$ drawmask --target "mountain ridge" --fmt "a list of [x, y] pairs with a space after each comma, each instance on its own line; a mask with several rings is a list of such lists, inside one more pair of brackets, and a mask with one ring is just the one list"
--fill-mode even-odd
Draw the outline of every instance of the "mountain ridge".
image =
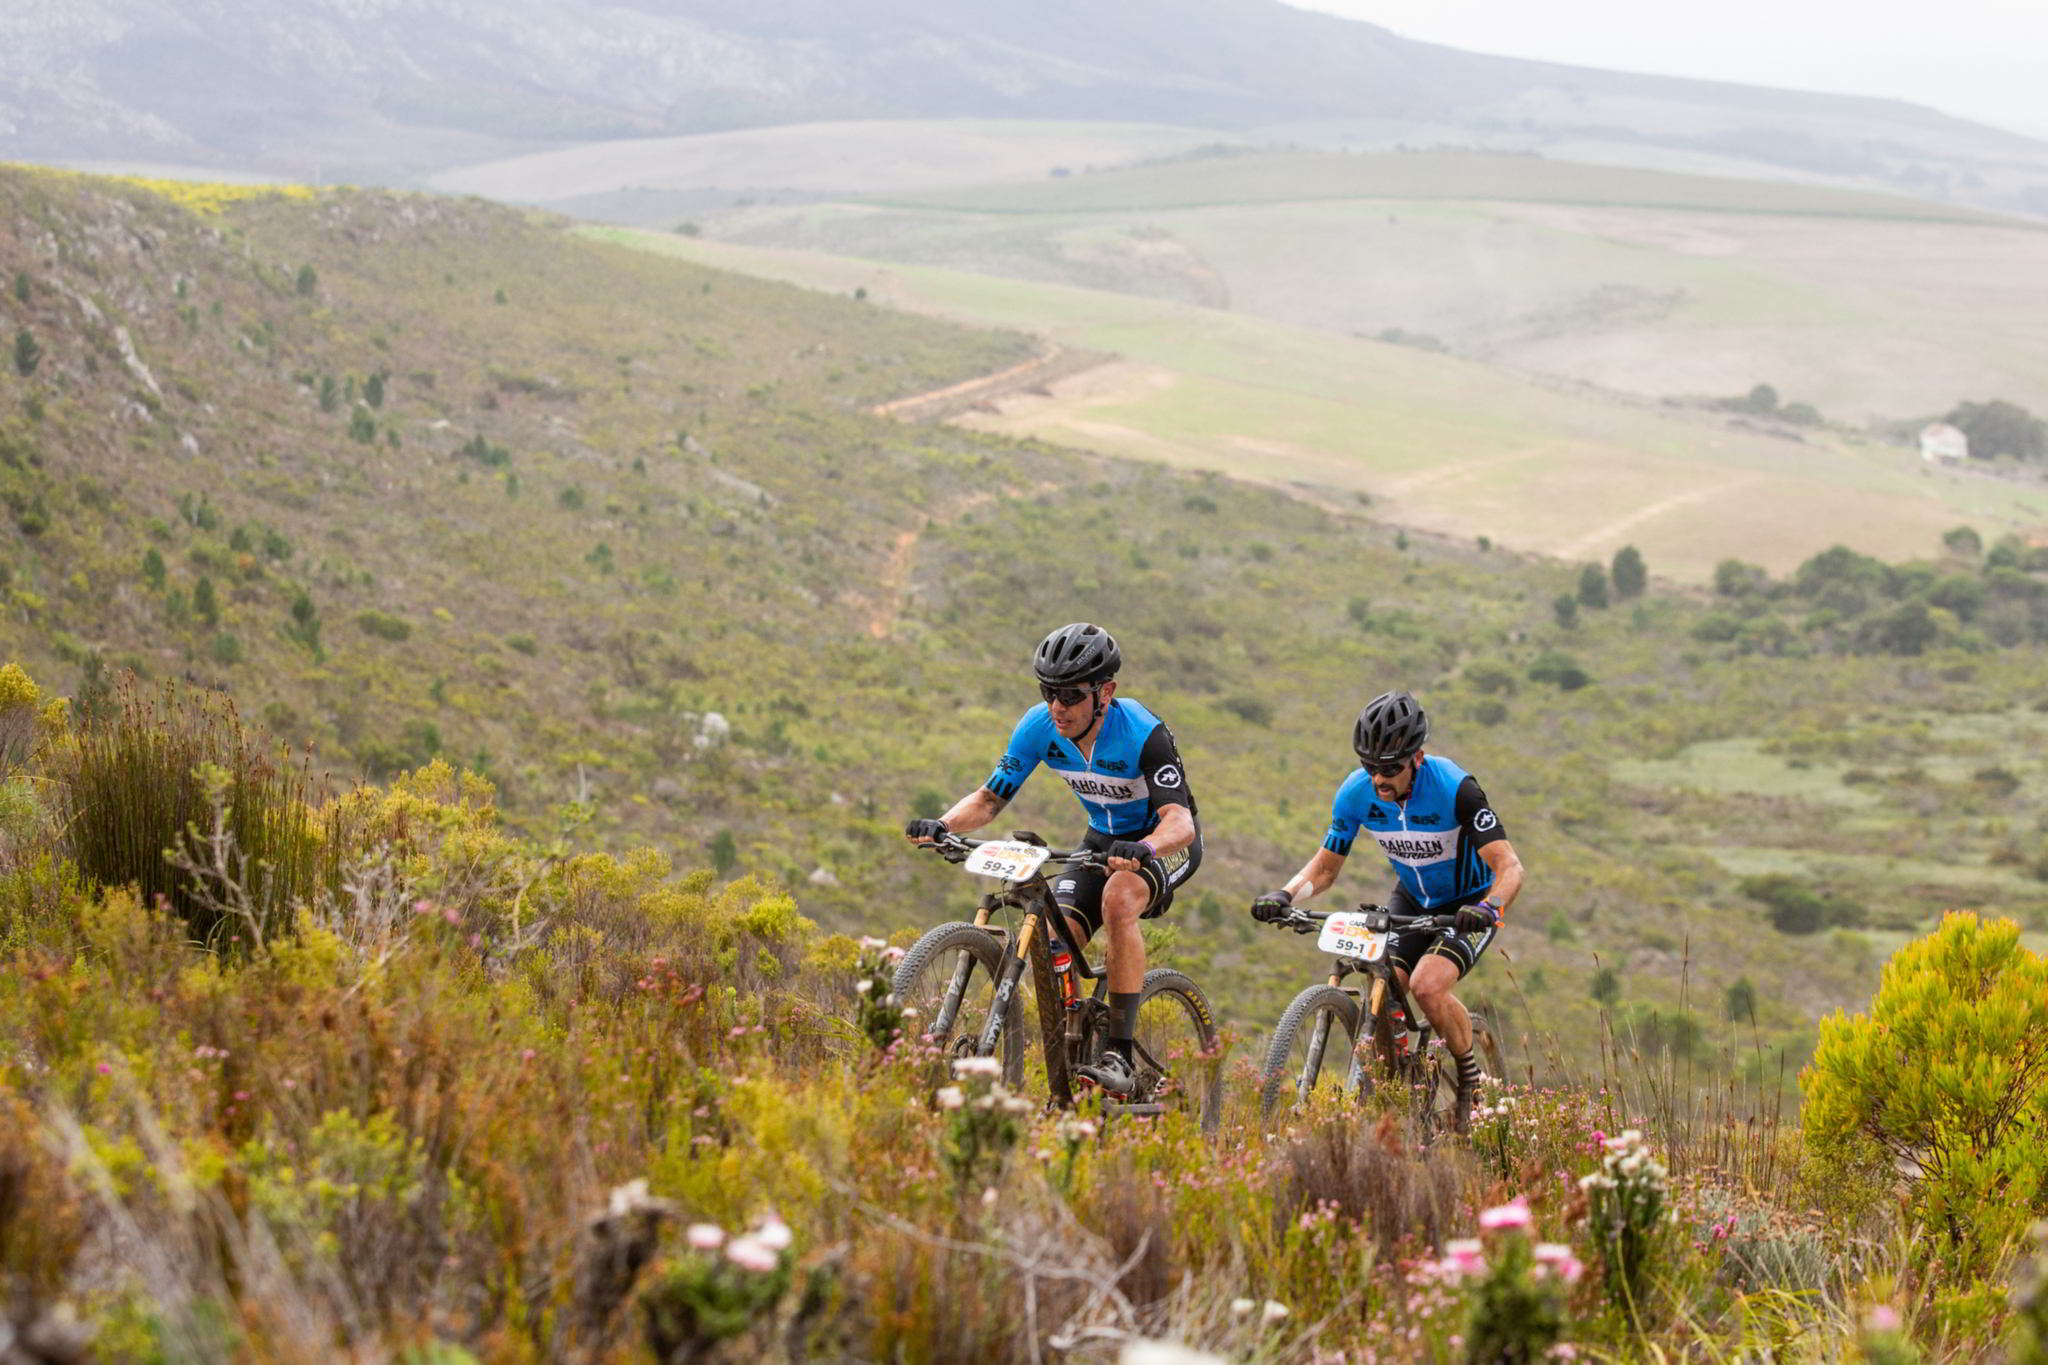
[[485, 14], [455, 0], [241, 0], [204, 7], [175, 0], [33, 0], [0, 25], [0, 156], [28, 160], [153, 159], [283, 175], [408, 183], [434, 171], [560, 144], [843, 119], [983, 117], [1171, 123], [1239, 132], [1285, 126], [1322, 140], [1415, 138], [1533, 146], [1589, 139], [1608, 149], [1720, 152], [1801, 172], [1893, 184], [1927, 196], [2036, 213], [2048, 208], [2048, 145], [1903, 102], [1596, 70], [1476, 54], [1406, 39], [1371, 24], [1289, 8], [1275, 0], [1126, 0], [1104, 7], [1063, 0], [1031, 10], [927, 0], [874, 0], [855, 9], [802, 0], [761, 7], [706, 0], [614, 4], [571, 14], [528, 0]]

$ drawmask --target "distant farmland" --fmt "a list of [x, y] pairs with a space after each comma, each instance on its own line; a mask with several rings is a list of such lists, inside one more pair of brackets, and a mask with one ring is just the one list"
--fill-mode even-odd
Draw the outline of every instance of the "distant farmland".
[[1807, 434], [1566, 387], [1458, 357], [1294, 327], [1210, 308], [921, 267], [896, 267], [806, 253], [746, 248], [661, 234], [591, 228], [593, 234], [700, 261], [986, 325], [1024, 329], [1066, 347], [1117, 354], [1120, 362], [1062, 380], [1046, 394], [1015, 394], [964, 420], [978, 428], [1320, 489], [1324, 496], [1369, 497], [1376, 513], [1402, 524], [1568, 558], [1605, 558], [1623, 543], [1638, 544], [1661, 574], [1700, 581], [1731, 554], [1783, 571], [1837, 539], [1877, 554], [1918, 553], [1965, 519], [1987, 533], [2048, 520], [2048, 487], [1961, 473], [1925, 474], [1916, 453], [1834, 434]]

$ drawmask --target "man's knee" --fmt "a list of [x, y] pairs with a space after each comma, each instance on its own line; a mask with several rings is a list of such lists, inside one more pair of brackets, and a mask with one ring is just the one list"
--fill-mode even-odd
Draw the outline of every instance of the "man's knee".
[[1140, 875], [1128, 872], [1118, 872], [1112, 875], [1104, 889], [1102, 900], [1103, 917], [1106, 925], [1136, 922], [1142, 915], [1150, 901], [1150, 886]]
[[1450, 999], [1460, 977], [1455, 964], [1449, 960], [1438, 955], [1427, 959], [1417, 967], [1412, 975], [1410, 989], [1419, 1001], [1431, 1004]]

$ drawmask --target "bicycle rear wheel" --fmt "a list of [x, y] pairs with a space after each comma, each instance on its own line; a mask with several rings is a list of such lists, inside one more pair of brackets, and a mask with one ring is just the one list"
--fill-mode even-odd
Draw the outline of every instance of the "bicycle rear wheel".
[[[891, 986], [899, 1005], [917, 1010], [914, 1020], [906, 1025], [905, 1034], [953, 1058], [973, 1056], [991, 1013], [1006, 954], [994, 936], [972, 923], [958, 922], [935, 926], [918, 940], [899, 963]], [[1021, 1082], [1024, 1044], [1017, 996], [1012, 997], [1001, 1031], [997, 1051], [1004, 1081], [1013, 1087]]]
[[1324, 983], [1304, 989], [1287, 1008], [1273, 1032], [1262, 1074], [1261, 1116], [1270, 1118], [1286, 1107], [1304, 1105], [1319, 1086], [1325, 1089], [1348, 1085], [1359, 1035], [1360, 1003], [1348, 991]]
[[1222, 1064], [1219, 1036], [1206, 997], [1189, 977], [1174, 969], [1158, 968], [1147, 972], [1140, 999], [1135, 1041], [1139, 1075], [1137, 1093], [1149, 1105], [1192, 1113], [1205, 1133], [1214, 1134], [1221, 1116]]

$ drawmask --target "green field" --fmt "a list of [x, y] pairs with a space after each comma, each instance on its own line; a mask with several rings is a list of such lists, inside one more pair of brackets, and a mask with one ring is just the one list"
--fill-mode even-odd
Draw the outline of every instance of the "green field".
[[708, 230], [720, 239], [951, 268], [1202, 304], [1345, 335], [1398, 334], [1469, 357], [1652, 398], [1735, 395], [1761, 382], [1847, 426], [1941, 414], [1963, 399], [1995, 396], [2048, 408], [2048, 232], [2014, 219], [1882, 195], [1513, 158], [1434, 153], [1403, 156], [1234, 156], [1064, 179], [936, 192], [872, 202], [753, 208], [716, 218]]
[[1714, 415], [1617, 399], [1443, 354], [1286, 325], [1223, 310], [928, 267], [895, 266], [650, 233], [590, 228], [591, 234], [687, 259], [779, 278], [980, 325], [1027, 330], [1063, 347], [1113, 353], [1123, 361], [1057, 384], [1049, 397], [1020, 394], [966, 420], [978, 428], [1271, 481], [1370, 496], [1377, 513], [1402, 524], [1568, 558], [1609, 556], [1625, 542], [1640, 545], [1659, 574], [1698, 581], [1730, 555], [1783, 570], [1839, 539], [1876, 555], [1933, 545], [1945, 529], [1967, 519], [1989, 532], [2048, 521], [2048, 487], [1959, 473], [1928, 476], [1916, 454], [1845, 437], [1750, 430]]

